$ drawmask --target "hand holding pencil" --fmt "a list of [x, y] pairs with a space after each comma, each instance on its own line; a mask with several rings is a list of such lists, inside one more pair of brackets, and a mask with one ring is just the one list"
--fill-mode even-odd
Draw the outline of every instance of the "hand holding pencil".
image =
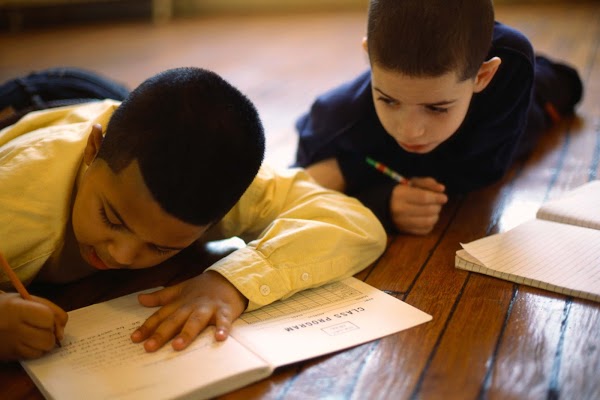
[[415, 177], [408, 179], [384, 164], [367, 156], [366, 162], [373, 167], [382, 173], [388, 176], [399, 184], [394, 187], [390, 200], [390, 212], [391, 218], [397, 230], [401, 232], [419, 235], [423, 235], [428, 233], [433, 229], [439, 218], [439, 215], [443, 206], [448, 200], [447, 196], [444, 192], [446, 187], [431, 177]]
[[55, 304], [45, 299], [30, 295], [7, 262], [2, 253], [0, 253], [0, 269], [8, 277], [18, 293], [6, 293], [0, 292], [0, 360], [10, 360], [28, 358], [36, 358], [53, 349], [56, 345], [60, 345], [59, 339], [63, 334], [68, 317], [67, 313]]

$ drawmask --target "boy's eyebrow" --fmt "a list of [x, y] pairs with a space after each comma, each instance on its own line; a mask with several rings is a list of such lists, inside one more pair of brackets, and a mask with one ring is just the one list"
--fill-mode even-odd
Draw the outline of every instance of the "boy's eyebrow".
[[[432, 103], [421, 103], [418, 105], [433, 106], [439, 106], [448, 105], [453, 103], [456, 102], [456, 98], [452, 100], [443, 100], [438, 102]], [[398, 100], [382, 91], [382, 90], [374, 86], [374, 90], [378, 92], [384, 96], [396, 101], [398, 101]]]
[[[116, 217], [120, 224], [126, 228], [129, 232], [135, 233], [126, 223], [122, 217], [120, 215], [112, 204], [106, 199], [105, 198], [105, 203], [106, 205], [110, 210], [112, 214]], [[177, 247], [160, 245], [155, 243], [148, 242], [148, 244], [158, 248], [172, 250], [177, 251], [185, 249], [185, 247]]]
[[387, 94], [377, 87], [373, 86], [374, 90], [387, 97], [391, 99], [396, 100], [398, 100], [394, 98], [394, 97]]

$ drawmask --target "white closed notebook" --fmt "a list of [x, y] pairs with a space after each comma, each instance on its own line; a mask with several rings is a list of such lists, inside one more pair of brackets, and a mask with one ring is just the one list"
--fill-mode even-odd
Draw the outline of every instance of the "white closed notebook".
[[528, 221], [506, 232], [493, 235], [462, 245], [463, 249], [456, 252], [455, 264], [457, 268], [485, 274], [515, 282], [573, 296], [600, 302], [600, 181], [592, 181], [562, 196], [543, 205], [538, 211], [536, 219]]
[[569, 192], [557, 199], [548, 202], [540, 207], [537, 213], [537, 218], [542, 219], [600, 230], [600, 180], [596, 180], [587, 183]]

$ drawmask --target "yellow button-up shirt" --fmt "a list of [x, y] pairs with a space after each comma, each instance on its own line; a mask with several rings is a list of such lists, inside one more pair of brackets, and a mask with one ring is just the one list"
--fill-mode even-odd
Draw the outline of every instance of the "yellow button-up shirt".
[[[241, 237], [246, 244], [208, 268], [222, 274], [249, 299], [248, 310], [257, 308], [305, 289], [321, 285], [333, 280], [353, 275], [373, 262], [385, 250], [386, 234], [376, 217], [357, 200], [319, 186], [301, 169], [274, 169], [264, 165], [243, 196], [224, 218], [207, 233], [207, 240]], [[81, 105], [51, 109], [28, 114], [17, 123], [0, 131], [0, 248], [17, 274], [26, 282], [31, 281], [47, 262], [59, 262], [77, 180], [87, 166], [82, 162], [84, 148], [93, 123], [101, 123], [104, 127], [120, 103], [110, 100]], [[6, 287], [7, 278], [0, 275], [0, 286]]]

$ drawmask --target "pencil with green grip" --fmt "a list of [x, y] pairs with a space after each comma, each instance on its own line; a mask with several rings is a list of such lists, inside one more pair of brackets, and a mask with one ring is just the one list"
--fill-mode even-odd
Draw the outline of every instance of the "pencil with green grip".
[[401, 184], [408, 184], [409, 180], [404, 177], [384, 164], [373, 159], [369, 157], [366, 157], [366, 162], [380, 172], [386, 175], [395, 181]]

